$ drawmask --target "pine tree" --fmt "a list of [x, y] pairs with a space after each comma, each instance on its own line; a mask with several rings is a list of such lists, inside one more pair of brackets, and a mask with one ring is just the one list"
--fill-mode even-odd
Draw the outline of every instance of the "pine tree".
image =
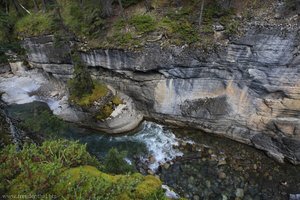
[[80, 98], [87, 94], [91, 94], [94, 87], [94, 85], [91, 77], [88, 71], [86, 66], [82, 61], [78, 52], [72, 54], [72, 60], [74, 67], [74, 74], [73, 79], [70, 80], [69, 84], [69, 88], [71, 96], [75, 98]]

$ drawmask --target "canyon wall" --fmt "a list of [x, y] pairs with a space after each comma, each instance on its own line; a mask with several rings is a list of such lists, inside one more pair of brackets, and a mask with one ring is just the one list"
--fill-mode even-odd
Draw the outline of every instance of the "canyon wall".
[[[287, 160], [295, 164], [300, 164], [300, 40], [300, 33], [298, 27], [280, 27], [275, 25], [266, 27], [256, 26], [251, 26], [243, 36], [230, 42], [226, 45], [216, 47], [214, 51], [210, 53], [186, 46], [171, 46], [164, 48], [155, 43], [146, 45], [141, 51], [127, 51], [115, 49], [98, 49], [81, 52], [82, 59], [89, 68], [93, 77], [103, 81], [131, 97], [140, 111], [148, 118], [181, 126], [188, 126], [224, 136], [256, 147], [265, 151], [272, 157], [281, 162]], [[57, 78], [66, 80], [72, 77], [73, 69], [69, 55], [70, 47], [65, 44], [59, 47], [54, 46], [54, 36], [45, 36], [25, 39], [23, 45], [27, 51], [29, 63], [34, 67], [40, 68]]]

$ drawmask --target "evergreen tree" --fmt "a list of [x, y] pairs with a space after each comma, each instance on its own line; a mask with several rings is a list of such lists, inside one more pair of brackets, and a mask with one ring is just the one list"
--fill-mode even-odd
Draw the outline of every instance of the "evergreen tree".
[[80, 98], [87, 94], [91, 94], [94, 87], [94, 85], [91, 77], [85, 65], [82, 61], [78, 52], [72, 54], [72, 60], [74, 67], [74, 74], [73, 79], [70, 80], [69, 84], [69, 88], [71, 96], [75, 98]]

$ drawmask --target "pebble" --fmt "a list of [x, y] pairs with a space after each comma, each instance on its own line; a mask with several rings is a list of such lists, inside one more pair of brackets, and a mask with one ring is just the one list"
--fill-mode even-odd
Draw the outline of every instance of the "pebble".
[[162, 166], [166, 169], [169, 169], [170, 165], [171, 164], [166, 163]]
[[192, 176], [190, 176], [188, 180], [188, 183], [193, 184], [194, 182], [194, 177]]
[[226, 195], [222, 194], [222, 200], [228, 200], [228, 197]]
[[193, 198], [193, 200], [200, 200], [200, 197], [198, 195], [194, 195]]
[[226, 162], [226, 161], [227, 160], [219, 160], [218, 165], [219, 166], [228, 164]]
[[244, 197], [244, 190], [240, 188], [237, 188], [236, 191], [235, 195], [237, 196], [235, 197], [242, 198]]
[[151, 156], [149, 159], [150, 164], [153, 164], [156, 160], [154, 156]]
[[210, 188], [211, 187], [211, 183], [208, 179], [205, 183], [206, 183], [207, 188]]
[[254, 171], [255, 170], [257, 169], [257, 165], [255, 163], [253, 166]]
[[226, 174], [224, 172], [220, 172], [218, 175], [219, 179], [225, 179], [226, 178]]

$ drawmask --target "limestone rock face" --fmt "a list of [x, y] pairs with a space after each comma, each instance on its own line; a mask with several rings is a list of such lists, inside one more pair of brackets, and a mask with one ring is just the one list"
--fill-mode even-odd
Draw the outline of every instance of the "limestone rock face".
[[[236, 40], [208, 55], [204, 53], [199, 49], [194, 49], [187, 47], [169, 47], [162, 50], [158, 44], [147, 45], [142, 52], [128, 52], [123, 50], [107, 49], [100, 49], [81, 53], [83, 60], [88, 66], [94, 78], [101, 80], [113, 86], [134, 99], [136, 106], [146, 116], [167, 123], [174, 123], [178, 125], [195, 127], [203, 130], [228, 137], [238, 141], [252, 145], [267, 152], [271, 156], [282, 163], [285, 159], [296, 164], [300, 164], [300, 35], [299, 30], [294, 28], [284, 29], [275, 26], [266, 28], [252, 26], [244, 36]], [[44, 68], [48, 72], [68, 78], [72, 73], [70, 66], [64, 66], [71, 63], [65, 57], [59, 58], [56, 53], [52, 54], [49, 49], [55, 49], [49, 40], [46, 44], [36, 37], [24, 41], [27, 48], [29, 61], [35, 65]], [[61, 70], [57, 65], [62, 66]]]

